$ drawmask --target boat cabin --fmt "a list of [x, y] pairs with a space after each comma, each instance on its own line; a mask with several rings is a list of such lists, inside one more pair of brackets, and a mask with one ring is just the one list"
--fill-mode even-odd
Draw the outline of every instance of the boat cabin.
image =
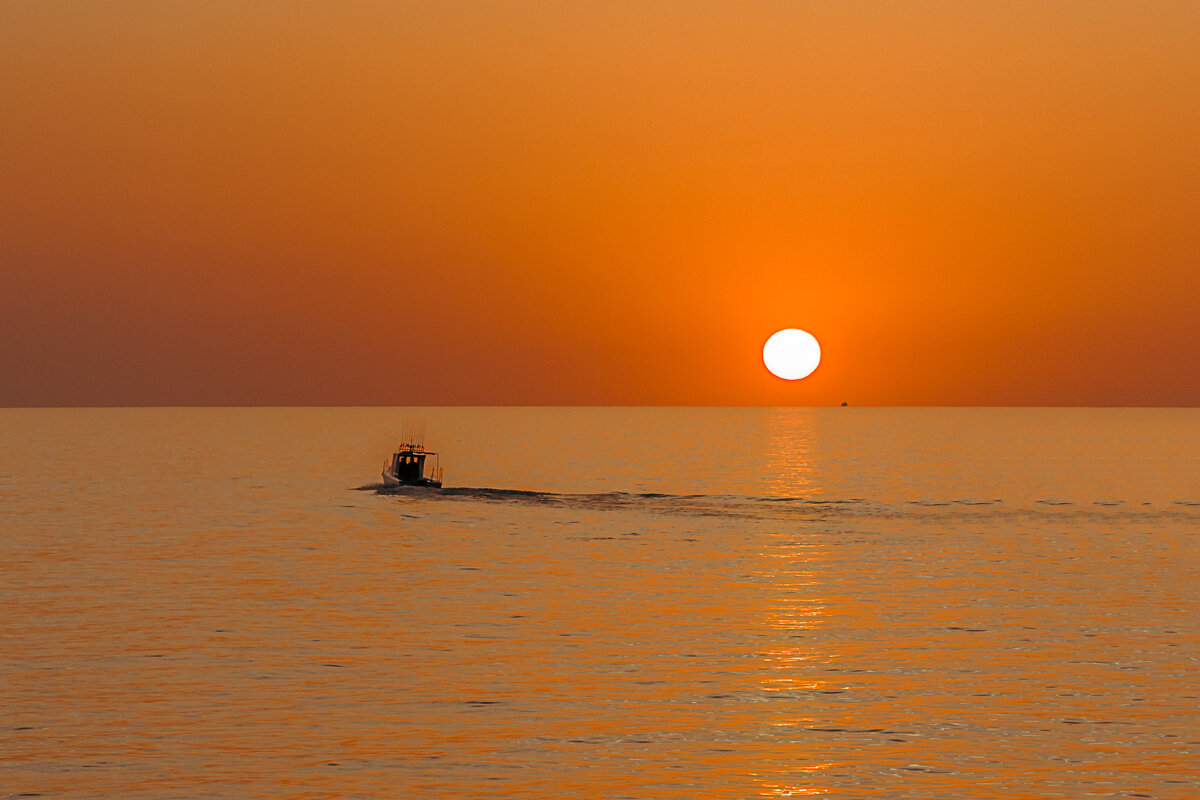
[[[441, 487], [442, 470], [438, 464], [438, 454], [424, 449], [422, 445], [414, 443], [402, 443], [386, 464], [382, 474], [385, 486], [396, 486], [407, 485], [414, 486]], [[432, 462], [427, 471], [426, 463], [431, 458]]]

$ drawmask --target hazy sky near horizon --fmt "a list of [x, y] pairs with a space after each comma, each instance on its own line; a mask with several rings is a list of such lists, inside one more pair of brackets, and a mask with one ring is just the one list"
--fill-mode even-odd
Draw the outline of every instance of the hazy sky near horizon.
[[[0, 405], [343, 404], [396, 405], [481, 403], [1200, 405], [1200, 4], [1189, 0], [1010, 2], [376, 2], [68, 2], [11, 0], [0, 5]], [[762, 342], [782, 327], [803, 327], [821, 340], [825, 358], [809, 379], [785, 383], [761, 366]]]

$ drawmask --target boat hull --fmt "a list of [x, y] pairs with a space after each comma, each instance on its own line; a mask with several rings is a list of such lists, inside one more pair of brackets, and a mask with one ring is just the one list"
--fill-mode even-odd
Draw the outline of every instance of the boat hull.
[[384, 488], [391, 488], [403, 486], [409, 486], [433, 488], [442, 488], [442, 482], [426, 478], [422, 478], [417, 481], [403, 481], [397, 478], [388, 468], [381, 472]]

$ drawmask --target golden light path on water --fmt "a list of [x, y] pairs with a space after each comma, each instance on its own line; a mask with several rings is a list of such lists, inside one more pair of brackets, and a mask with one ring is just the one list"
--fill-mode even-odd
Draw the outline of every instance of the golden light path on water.
[[[759, 554], [762, 559], [762, 579], [774, 590], [761, 624], [782, 644], [764, 649], [761, 688], [769, 696], [840, 692], [826, 677], [814, 675], [812, 665], [825, 661], [829, 654], [820, 652], [819, 633], [824, 621], [825, 603], [822, 598], [820, 543], [810, 537], [799, 538], [788, 532], [768, 533]], [[771, 494], [788, 498], [809, 497], [820, 493], [815, 483], [812, 418], [784, 413], [771, 414], [767, 421], [769, 432], [764, 480]], [[812, 776], [837, 766], [833, 761], [796, 760], [787, 772], [788, 782], [782, 782], [778, 769], [752, 773], [762, 795], [769, 797], [799, 797], [824, 795]], [[822, 722], [813, 716], [795, 711], [773, 714], [766, 722], [780, 731], [803, 730]]]

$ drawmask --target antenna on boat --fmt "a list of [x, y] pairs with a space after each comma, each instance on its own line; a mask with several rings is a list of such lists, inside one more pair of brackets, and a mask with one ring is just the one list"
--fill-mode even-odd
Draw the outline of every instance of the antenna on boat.
[[426, 423], [424, 420], [415, 422], [410, 421], [405, 423], [402, 429], [401, 436], [401, 447], [416, 450], [423, 450], [426, 430]]

